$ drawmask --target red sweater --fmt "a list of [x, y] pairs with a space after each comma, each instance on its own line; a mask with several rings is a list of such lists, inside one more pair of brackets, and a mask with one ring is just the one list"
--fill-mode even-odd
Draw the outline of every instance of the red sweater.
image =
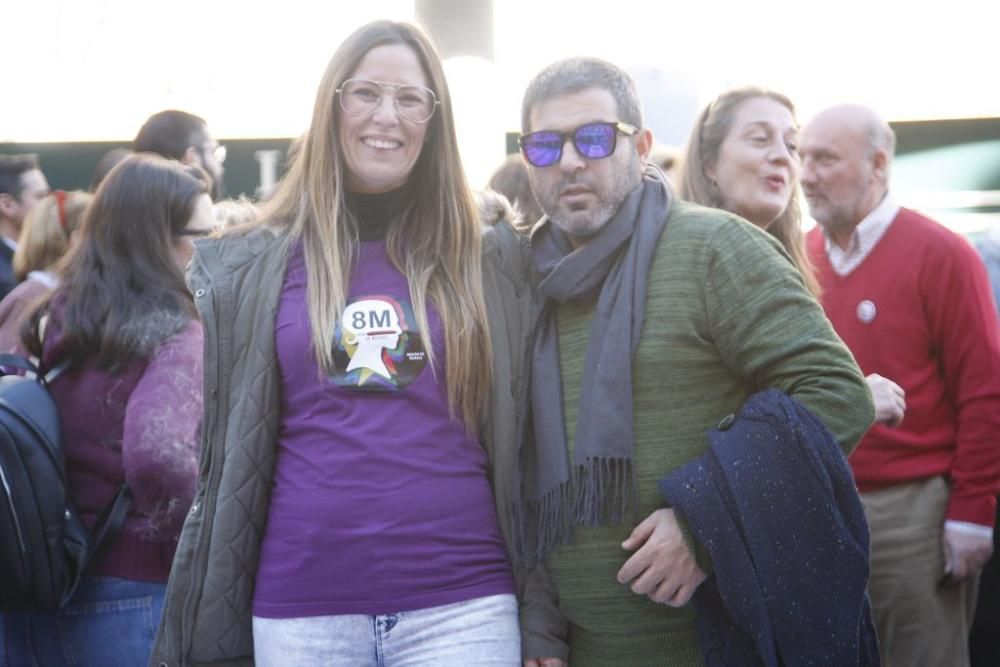
[[821, 283], [823, 306], [835, 329], [854, 354], [864, 374], [877, 373], [898, 383], [905, 390], [907, 409], [902, 425], [892, 429], [878, 423], [870, 429], [849, 459], [861, 492], [944, 473], [953, 483], [946, 518], [990, 526], [994, 523], [995, 496], [1000, 489], [1000, 326], [985, 270], [977, 254], [963, 238], [914, 211], [903, 208], [864, 261], [845, 277], [837, 276], [830, 264], [819, 227], [808, 235], [808, 247]]

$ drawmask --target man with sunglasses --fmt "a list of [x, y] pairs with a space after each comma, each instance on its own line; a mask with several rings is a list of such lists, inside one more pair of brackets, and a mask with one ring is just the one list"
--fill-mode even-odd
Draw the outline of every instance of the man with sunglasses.
[[530, 84], [523, 99], [521, 148], [536, 198], [546, 214], [531, 232], [531, 248], [540, 312], [535, 332], [531, 376], [532, 434], [521, 453], [515, 514], [522, 519], [522, 538], [511, 547], [520, 578], [523, 655], [527, 666], [638, 664], [647, 665], [702, 665], [692, 606], [687, 604], [711, 568], [705, 550], [660, 495], [656, 482], [707, 451], [706, 433], [759, 389], [774, 387], [790, 395], [819, 417], [845, 451], [853, 447], [874, 418], [873, 406], [861, 374], [786, 255], [769, 235], [731, 214], [677, 200], [660, 172], [646, 163], [654, 139], [644, 125], [635, 84], [621, 68], [594, 58], [573, 58], [546, 67]]
[[205, 171], [211, 179], [211, 196], [213, 201], [220, 201], [224, 196], [224, 164], [226, 157], [226, 147], [214, 140], [204, 119], [196, 115], [181, 110], [166, 110], [154, 114], [147, 119], [133, 141], [133, 150], [137, 152], [151, 152], [187, 165], [196, 165]]

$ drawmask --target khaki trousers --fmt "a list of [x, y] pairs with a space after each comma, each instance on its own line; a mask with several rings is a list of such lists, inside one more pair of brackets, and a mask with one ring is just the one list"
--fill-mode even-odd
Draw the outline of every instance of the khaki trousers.
[[939, 584], [943, 575], [942, 532], [949, 492], [948, 484], [941, 476], [861, 494], [871, 533], [871, 579], [869, 588], [883, 667], [969, 667], [968, 638], [975, 606], [975, 594], [978, 578], [970, 578], [956, 587], [942, 588]]

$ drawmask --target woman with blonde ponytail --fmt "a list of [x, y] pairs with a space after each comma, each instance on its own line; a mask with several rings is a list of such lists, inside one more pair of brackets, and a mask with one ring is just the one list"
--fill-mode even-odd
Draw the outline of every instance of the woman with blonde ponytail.
[[334, 54], [320, 83], [310, 128], [298, 147], [290, 170], [255, 222], [200, 243], [188, 277], [206, 328], [206, 409], [200, 490], [182, 536], [153, 663], [286, 665], [520, 664], [517, 606], [505, 542], [509, 529], [505, 511], [511, 482], [504, 463], [491, 460], [494, 450], [513, 449], [519, 432], [528, 307], [522, 243], [494, 203], [486, 220], [467, 186], [458, 152], [451, 100], [439, 58], [425, 33], [410, 24], [377, 20], [352, 33]]

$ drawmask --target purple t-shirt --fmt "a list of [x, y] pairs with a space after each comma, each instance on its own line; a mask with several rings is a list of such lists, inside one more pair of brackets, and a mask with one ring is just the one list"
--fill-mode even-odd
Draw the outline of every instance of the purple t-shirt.
[[277, 618], [341, 614], [382, 614], [448, 604], [487, 595], [514, 592], [487, 474], [487, 453], [459, 420], [450, 418], [446, 394], [441, 322], [434, 308], [427, 307], [437, 371], [433, 373], [424, 350], [428, 340], [414, 319], [406, 279], [389, 262], [383, 241], [363, 242], [334, 344], [335, 374], [322, 378], [312, 350], [306, 302], [305, 264], [300, 245], [291, 250], [277, 316], [275, 336], [282, 381], [281, 419], [276, 470], [254, 594], [253, 615]]

